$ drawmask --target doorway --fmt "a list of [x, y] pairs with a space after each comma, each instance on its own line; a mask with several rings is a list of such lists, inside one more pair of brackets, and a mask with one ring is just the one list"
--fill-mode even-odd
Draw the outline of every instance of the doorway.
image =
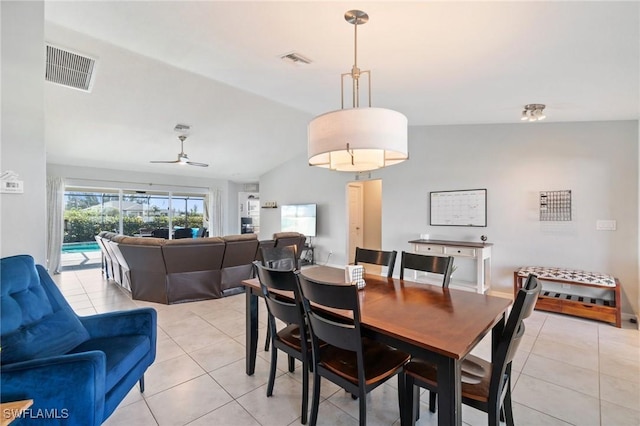
[[259, 193], [249, 192], [239, 192], [238, 195], [239, 205], [238, 212], [240, 229], [240, 233], [243, 234], [252, 233], [259, 234], [260, 228], [260, 204]]
[[355, 258], [355, 247], [362, 247], [372, 249], [381, 249], [382, 233], [382, 179], [368, 181], [350, 182], [347, 185], [347, 208], [348, 228], [347, 251], [347, 263], [353, 263]]

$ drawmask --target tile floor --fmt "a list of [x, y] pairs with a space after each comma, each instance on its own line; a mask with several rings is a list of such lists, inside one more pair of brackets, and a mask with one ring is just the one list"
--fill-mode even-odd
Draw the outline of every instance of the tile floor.
[[[279, 356], [279, 371], [272, 398], [265, 395], [270, 353], [259, 350], [255, 376], [249, 377], [244, 373], [245, 319], [244, 294], [221, 299], [169, 306], [135, 301], [115, 283], [103, 280], [99, 268], [64, 272], [54, 278], [77, 313], [85, 315], [152, 305], [158, 312], [157, 359], [145, 375], [146, 389], [144, 396], [135, 387], [105, 424], [110, 425], [263, 425], [283, 426], [299, 424], [301, 373], [287, 373], [285, 357]], [[535, 311], [526, 322], [526, 335], [513, 364], [513, 393], [515, 421], [519, 425], [598, 425], [607, 426], [640, 425], [640, 331], [627, 321], [622, 330], [606, 324]], [[323, 380], [319, 420], [320, 425], [357, 425], [358, 405], [348, 394]], [[395, 379], [368, 395], [368, 425], [399, 425]], [[463, 405], [463, 422], [468, 425], [486, 425], [486, 415]], [[419, 425], [436, 425], [438, 420], [428, 410], [423, 397]], [[486, 358], [491, 350], [486, 338], [473, 352]], [[265, 309], [261, 309], [260, 342], [264, 342]]]

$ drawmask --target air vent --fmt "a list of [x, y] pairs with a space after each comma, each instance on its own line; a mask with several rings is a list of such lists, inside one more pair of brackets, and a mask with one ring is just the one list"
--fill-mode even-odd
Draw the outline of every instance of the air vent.
[[92, 86], [95, 67], [95, 59], [84, 56], [49, 45], [46, 45], [46, 72], [45, 77], [46, 81], [89, 92]]
[[311, 60], [300, 54], [296, 52], [292, 52], [285, 54], [280, 56], [280, 57], [283, 61], [295, 64], [311, 64], [312, 62]]

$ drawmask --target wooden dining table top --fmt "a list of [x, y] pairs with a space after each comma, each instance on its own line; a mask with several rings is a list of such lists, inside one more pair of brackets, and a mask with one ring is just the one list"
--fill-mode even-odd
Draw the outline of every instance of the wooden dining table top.
[[[511, 303], [509, 299], [403, 280], [365, 273], [366, 286], [359, 292], [361, 323], [367, 329], [386, 335], [420, 349], [439, 354], [457, 360], [463, 359], [503, 316]], [[304, 268], [300, 273], [304, 276], [317, 281], [347, 285], [343, 269], [321, 266]], [[260, 289], [258, 279], [244, 281], [248, 286]]]

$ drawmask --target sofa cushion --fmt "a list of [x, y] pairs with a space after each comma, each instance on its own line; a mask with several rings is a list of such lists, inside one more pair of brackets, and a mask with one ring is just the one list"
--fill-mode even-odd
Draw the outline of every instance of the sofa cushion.
[[88, 333], [68, 304], [50, 297], [41, 283], [33, 257], [26, 255], [3, 258], [0, 265], [0, 279], [2, 283], [0, 297], [2, 344], [1, 363], [4, 364], [64, 354], [89, 338]]
[[109, 392], [131, 369], [135, 365], [145, 356], [150, 352], [150, 342], [148, 336], [138, 335], [127, 335], [123, 336], [90, 339], [84, 342], [68, 353], [81, 353], [95, 350], [103, 352], [106, 357], [106, 366], [105, 391]]
[[226, 245], [223, 262], [222, 263], [222, 269], [226, 268], [240, 266], [248, 266], [250, 270], [252, 267], [252, 263], [255, 258], [259, 243], [256, 237], [252, 239], [226, 240]]
[[257, 240], [257, 234], [236, 234], [238, 235], [233, 235], [223, 236], [222, 238], [225, 242], [244, 241]]
[[299, 238], [303, 236], [304, 235], [297, 232], [278, 232], [280, 233], [275, 233], [273, 234], [273, 238], [274, 240], [286, 238]]
[[134, 245], [158, 246], [162, 246], [167, 243], [168, 240], [162, 238], [148, 237], [139, 237], [121, 236], [117, 242], [121, 244]]
[[205, 271], [220, 269], [225, 251], [225, 244], [220, 238], [201, 238], [199, 239], [187, 239], [169, 240], [163, 248], [163, 255], [167, 273]]
[[179, 239], [167, 240], [165, 245], [168, 246], [188, 246], [186, 245], [194, 246], [216, 244], [223, 244], [224, 240], [220, 238], [216, 237], [208, 237], [204, 238], [196, 238], [198, 239], [190, 238], [192, 239], [185, 238]]

